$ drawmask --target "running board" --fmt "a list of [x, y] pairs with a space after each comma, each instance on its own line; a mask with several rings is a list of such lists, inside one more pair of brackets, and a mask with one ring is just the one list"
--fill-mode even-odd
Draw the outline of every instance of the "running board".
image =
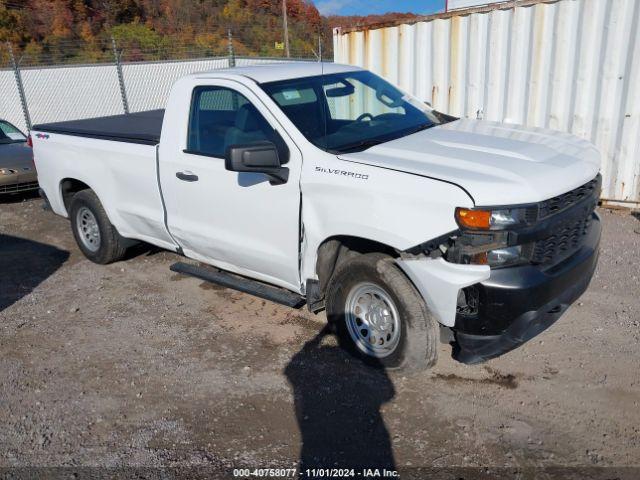
[[171, 271], [195, 277], [205, 281], [246, 293], [284, 305], [294, 308], [300, 308], [305, 304], [305, 300], [302, 296], [284, 289], [266, 284], [258, 281], [239, 276], [210, 267], [193, 265], [181, 262], [178, 262], [170, 266]]

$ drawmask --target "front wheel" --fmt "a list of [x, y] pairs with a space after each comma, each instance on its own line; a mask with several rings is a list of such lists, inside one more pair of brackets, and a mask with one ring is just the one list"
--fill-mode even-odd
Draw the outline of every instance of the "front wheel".
[[330, 323], [334, 324], [341, 343], [345, 348], [371, 365], [391, 369], [422, 370], [432, 366], [437, 362], [438, 327], [428, 310], [422, 298], [390, 256], [374, 253], [357, 256], [339, 265], [328, 286], [326, 298], [327, 315]]

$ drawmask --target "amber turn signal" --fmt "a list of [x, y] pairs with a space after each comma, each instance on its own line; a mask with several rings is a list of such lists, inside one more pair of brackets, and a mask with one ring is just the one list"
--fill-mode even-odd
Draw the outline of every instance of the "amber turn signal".
[[485, 210], [474, 210], [463, 208], [457, 208], [455, 213], [457, 222], [462, 227], [473, 229], [481, 229], [488, 230], [491, 224], [490, 223], [492, 212]]

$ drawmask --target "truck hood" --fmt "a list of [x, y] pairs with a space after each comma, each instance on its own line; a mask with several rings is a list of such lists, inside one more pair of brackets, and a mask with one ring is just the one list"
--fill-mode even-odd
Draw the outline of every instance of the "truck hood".
[[400, 171], [437, 179], [455, 184], [467, 191], [477, 206], [511, 205], [536, 202], [548, 199], [578, 187], [594, 178], [600, 169], [600, 154], [592, 144], [573, 135], [544, 129], [477, 120], [462, 119], [372, 147], [362, 152], [339, 155], [341, 159]]

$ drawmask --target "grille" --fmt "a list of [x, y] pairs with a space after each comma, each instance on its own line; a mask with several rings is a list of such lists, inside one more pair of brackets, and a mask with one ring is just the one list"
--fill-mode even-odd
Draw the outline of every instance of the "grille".
[[588, 217], [573, 221], [563, 226], [544, 239], [535, 242], [531, 259], [533, 263], [538, 264], [551, 265], [556, 264], [566, 258], [579, 249], [587, 232], [591, 222], [591, 215], [594, 210], [590, 210]]
[[538, 220], [543, 219], [568, 208], [585, 198], [596, 194], [600, 187], [601, 176], [599, 175], [591, 181], [571, 191], [542, 202], [540, 203], [539, 207]]
[[40, 186], [37, 181], [33, 182], [29, 182], [14, 184], [0, 185], [0, 193], [15, 193], [32, 190], [36, 189]]
[[546, 237], [534, 243], [531, 256], [532, 264], [555, 265], [576, 252], [581, 246], [590, 226], [592, 215], [596, 207], [600, 189], [601, 178], [599, 174], [596, 178], [582, 186], [564, 194], [540, 203], [539, 208], [539, 219], [544, 219], [560, 212], [587, 198], [592, 198], [592, 202], [579, 218], [574, 217], [553, 228]]

